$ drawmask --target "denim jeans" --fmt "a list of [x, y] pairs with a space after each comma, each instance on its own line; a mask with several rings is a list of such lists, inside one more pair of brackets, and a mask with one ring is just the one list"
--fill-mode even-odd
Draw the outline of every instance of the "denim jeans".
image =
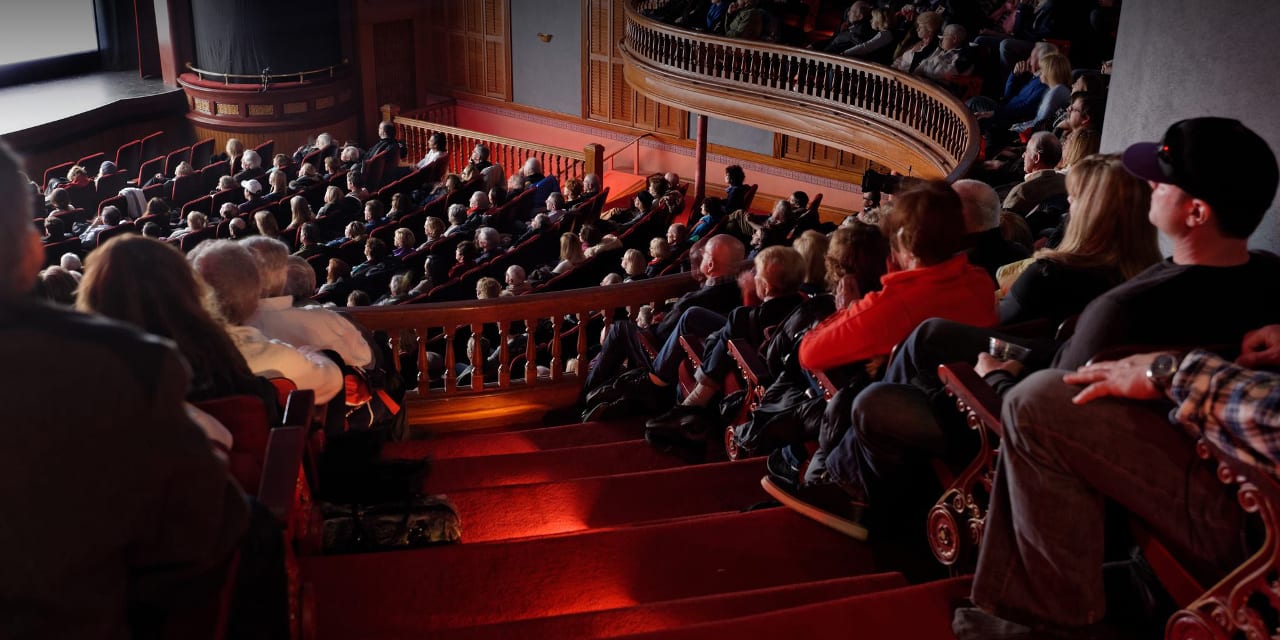
[[680, 336], [693, 336], [705, 338], [726, 325], [727, 317], [701, 307], [691, 307], [682, 314], [673, 331], [654, 358], [651, 369], [654, 374], [668, 384], [674, 384], [677, 380], [680, 364], [684, 358], [684, 351], [679, 342]]
[[1076, 627], [1098, 622], [1106, 612], [1102, 573], [1106, 503], [1112, 500], [1142, 521], [1191, 573], [1202, 580], [1219, 576], [1243, 559], [1243, 518], [1233, 490], [1217, 481], [1214, 463], [1198, 459], [1192, 438], [1168, 419], [1169, 403], [1105, 399], [1078, 406], [1070, 401], [1079, 388], [1062, 383], [1063, 370], [1045, 370], [1028, 377], [1007, 394], [1002, 411], [1004, 436], [972, 593], [974, 604], [1016, 623]]

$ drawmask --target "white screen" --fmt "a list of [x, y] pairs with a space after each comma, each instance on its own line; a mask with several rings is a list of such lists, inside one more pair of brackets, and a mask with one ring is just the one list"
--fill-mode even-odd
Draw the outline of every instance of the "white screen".
[[0, 11], [0, 66], [21, 62], [98, 50], [95, 14], [92, 0], [36, 0], [32, 2], [5, 2]]

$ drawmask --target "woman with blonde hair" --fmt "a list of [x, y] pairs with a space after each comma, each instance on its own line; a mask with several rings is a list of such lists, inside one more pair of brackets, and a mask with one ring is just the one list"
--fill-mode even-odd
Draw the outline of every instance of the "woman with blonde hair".
[[1063, 173], [1067, 173], [1072, 166], [1085, 157], [1099, 153], [1101, 138], [1100, 132], [1094, 129], [1078, 129], [1069, 133], [1063, 147], [1062, 156], [1056, 168]]
[[315, 217], [307, 200], [301, 196], [295, 196], [290, 200], [291, 216], [291, 220], [285, 231], [300, 229], [303, 224], [310, 222], [314, 222]]
[[925, 11], [917, 15], [915, 22], [914, 39], [910, 34], [901, 41], [894, 53], [893, 67], [905, 72], [914, 72], [917, 66], [936, 51], [939, 46], [938, 34], [942, 31], [943, 21], [941, 14], [931, 11]]
[[1068, 174], [1066, 182], [1070, 203], [1064, 238], [1057, 248], [1038, 251], [1013, 283], [999, 306], [1001, 325], [1045, 318], [1055, 323], [1080, 312], [1094, 298], [1161, 260], [1156, 231], [1147, 218], [1151, 195], [1149, 184], [1124, 170], [1119, 154], [1098, 154], [1080, 160]]
[[802, 292], [811, 296], [826, 292], [826, 277], [827, 273], [826, 258], [829, 242], [826, 236], [814, 230], [808, 230], [801, 234], [793, 243], [793, 248], [802, 256], [805, 266], [805, 276], [800, 288]]
[[1067, 57], [1059, 53], [1053, 53], [1041, 57], [1039, 62], [1041, 68], [1040, 79], [1048, 87], [1042, 97], [1035, 116], [1031, 119], [1011, 126], [1011, 130], [1018, 133], [1035, 129], [1055, 115], [1058, 110], [1067, 106], [1070, 101], [1071, 65]]
[[584, 261], [585, 257], [582, 242], [578, 235], [570, 232], [562, 233], [560, 241], [560, 262], [552, 269], [553, 273], [558, 274], [563, 272]]

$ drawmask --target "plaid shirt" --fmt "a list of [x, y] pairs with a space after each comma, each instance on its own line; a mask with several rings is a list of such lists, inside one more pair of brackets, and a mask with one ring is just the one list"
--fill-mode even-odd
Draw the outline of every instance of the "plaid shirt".
[[1178, 405], [1171, 413], [1171, 419], [1180, 424], [1194, 437], [1202, 436], [1224, 452], [1242, 461], [1266, 470], [1274, 476], [1280, 477], [1280, 374], [1245, 369], [1206, 351], [1196, 349], [1183, 359], [1168, 391], [1169, 395]]

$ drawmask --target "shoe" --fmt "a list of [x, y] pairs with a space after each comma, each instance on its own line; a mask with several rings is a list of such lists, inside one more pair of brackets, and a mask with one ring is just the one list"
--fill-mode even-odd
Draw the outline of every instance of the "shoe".
[[593, 422], [612, 419], [622, 417], [628, 413], [627, 410], [628, 402], [626, 398], [619, 398], [615, 400], [599, 403], [589, 407], [582, 413], [582, 422]]
[[594, 389], [586, 395], [582, 403], [585, 407], [592, 407], [604, 402], [611, 402], [621, 398], [622, 392], [612, 383], [606, 383]]
[[761, 484], [765, 491], [784, 505], [801, 515], [838, 531], [860, 541], [867, 541], [869, 532], [863, 521], [866, 505], [865, 501], [851, 495], [847, 488], [832, 482], [818, 483], [810, 483], [789, 489], [777, 484], [772, 475], [762, 478]]
[[774, 484], [788, 491], [794, 491], [799, 482], [800, 474], [799, 468], [791, 464], [785, 457], [780, 447], [769, 454], [766, 463], [768, 477], [773, 480]]
[[699, 418], [710, 412], [709, 408], [678, 404], [666, 412], [646, 422], [646, 429], [658, 429], [667, 430], [680, 429], [699, 422]]
[[706, 440], [698, 440], [689, 438], [677, 431], [645, 429], [645, 441], [655, 449], [661, 452], [676, 455], [688, 464], [699, 464], [706, 461]]

